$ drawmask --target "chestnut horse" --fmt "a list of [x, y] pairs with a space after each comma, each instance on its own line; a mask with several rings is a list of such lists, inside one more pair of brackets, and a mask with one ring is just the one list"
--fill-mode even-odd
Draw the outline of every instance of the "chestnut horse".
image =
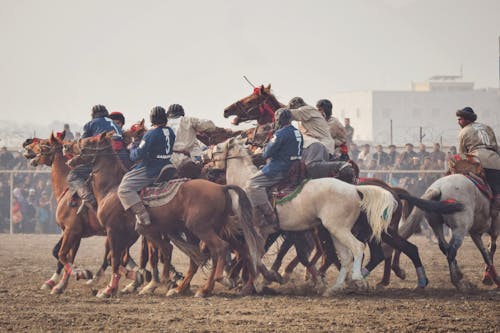
[[[234, 246], [239, 246], [231, 235], [229, 222], [233, 213], [237, 214], [245, 239], [247, 251], [239, 250], [245, 254], [251, 271], [254, 276], [260, 260], [259, 237], [252, 225], [252, 212], [251, 205], [244, 191], [236, 186], [221, 186], [205, 180], [197, 179], [188, 181], [182, 184], [174, 198], [167, 204], [157, 207], [147, 208], [153, 224], [144, 230], [145, 236], [161, 249], [166, 259], [165, 266], [170, 264], [172, 246], [163, 240], [163, 235], [184, 235], [191, 244], [198, 244], [198, 240], [203, 242], [211, 253], [213, 266], [206, 284], [197, 291], [195, 296], [203, 297], [209, 294], [213, 289], [215, 281], [224, 282], [222, 274], [230, 244]], [[95, 137], [83, 139], [71, 147], [79, 153], [69, 163], [74, 166], [85, 163], [93, 165], [93, 187], [98, 203], [98, 219], [106, 228], [111, 250], [113, 277], [111, 284], [102, 293], [109, 295], [115, 293], [120, 276], [117, 269], [119, 258], [116, 253], [121, 253], [126, 246], [138, 238], [134, 230], [135, 216], [129, 211], [125, 212], [117, 195], [117, 187], [125, 170], [121, 167], [117, 156], [113, 153], [110, 136], [104, 133]], [[198, 262], [190, 254], [190, 267], [180, 286], [169, 291], [169, 295], [184, 292], [189, 286], [192, 279], [198, 268]], [[253, 279], [249, 280], [243, 291], [251, 291]]]
[[[42, 285], [42, 289], [52, 289], [52, 293], [62, 293], [67, 285], [70, 275], [75, 275], [77, 279], [82, 278], [89, 278], [88, 285], [95, 285], [103, 275], [108, 263], [109, 246], [106, 240], [104, 257], [101, 267], [93, 278], [91, 272], [72, 267], [80, 242], [81, 238], [97, 235], [105, 236], [105, 231], [97, 221], [97, 217], [93, 211], [86, 210], [77, 216], [75, 207], [70, 207], [71, 195], [67, 189], [68, 188], [66, 180], [69, 168], [66, 164], [67, 159], [62, 155], [62, 147], [64, 136], [64, 131], [61, 136], [51, 135], [49, 139], [27, 139], [24, 143], [24, 156], [30, 160], [31, 166], [46, 165], [52, 167], [52, 176], [53, 192], [57, 200], [56, 221], [63, 231], [63, 235], [54, 248], [53, 255], [58, 261], [56, 271], [51, 278]], [[136, 286], [140, 285], [147, 278], [143, 274], [150, 273], [145, 271], [133, 272], [123, 268], [126, 274], [133, 279]], [[135, 269], [136, 265], [127, 251], [124, 255], [123, 262], [131, 269]], [[57, 286], [56, 284], [62, 268], [66, 268], [65, 273]]]

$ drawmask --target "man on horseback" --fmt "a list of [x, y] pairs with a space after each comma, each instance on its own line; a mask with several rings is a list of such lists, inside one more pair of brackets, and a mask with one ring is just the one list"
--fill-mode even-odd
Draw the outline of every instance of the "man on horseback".
[[[209, 133], [219, 130], [212, 121], [185, 116], [185, 112], [181, 104], [173, 104], [168, 107], [167, 118], [171, 120], [171, 125], [174, 130], [176, 137], [172, 158], [172, 162], [177, 168], [190, 159], [196, 163], [200, 163], [201, 159], [202, 151], [196, 136], [198, 132], [205, 132]], [[229, 129], [225, 131], [232, 132]]]
[[[88, 138], [105, 132], [114, 131], [113, 142], [113, 149], [118, 152], [123, 149], [122, 132], [120, 128], [108, 117], [109, 115], [108, 111], [104, 105], [96, 105], [92, 107], [91, 115], [93, 119], [84, 125], [84, 131], [81, 138]], [[87, 180], [92, 170], [92, 165], [80, 165], [71, 170], [68, 175], [67, 180], [70, 191], [77, 194], [82, 200], [82, 206], [79, 208], [77, 213], [80, 213], [85, 206], [96, 211], [98, 206], [90, 185]]]
[[471, 107], [466, 107], [455, 112], [460, 126], [462, 128], [459, 134], [459, 153], [470, 154], [478, 157], [485, 172], [486, 179], [490, 186], [494, 196], [491, 208], [491, 214], [492, 218], [496, 218], [500, 210], [500, 156], [498, 151], [498, 147], [495, 134], [492, 128], [484, 124], [476, 122], [477, 116]]
[[[129, 209], [136, 215], [136, 229], [140, 230], [139, 226], [147, 226], [151, 224], [150, 217], [138, 193], [144, 187], [152, 184], [160, 174], [164, 167], [172, 164], [170, 159], [172, 155], [175, 139], [175, 135], [172, 129], [166, 126], [167, 122], [167, 117], [165, 109], [160, 106], [155, 106], [150, 113], [150, 120], [152, 124], [152, 128], [147, 131], [138, 145], [134, 145], [130, 151], [130, 159], [133, 161], [143, 160], [131, 170], [125, 174], [118, 188], [118, 196], [125, 210]], [[175, 168], [173, 167], [167, 171], [169, 173], [166, 178], [172, 177], [175, 172]]]
[[299, 130], [291, 125], [292, 117], [291, 111], [287, 109], [280, 109], [276, 112], [277, 118], [276, 123], [277, 129], [269, 143], [265, 147], [263, 154], [263, 158], [271, 160], [262, 169], [249, 179], [246, 186], [247, 192], [254, 207], [262, 213], [268, 226], [277, 227], [277, 219], [276, 214], [269, 201], [266, 191], [268, 188], [280, 182], [288, 176], [288, 172], [294, 161], [301, 159], [303, 144], [303, 138]]
[[292, 116], [292, 120], [300, 121], [299, 128], [306, 141], [305, 146], [309, 146], [308, 142], [320, 141], [327, 149], [329, 154], [333, 155], [335, 151], [335, 142], [331, 136], [328, 124], [322, 112], [315, 108], [306, 104], [300, 96], [290, 99], [289, 106]]
[[336, 154], [339, 160], [346, 161], [350, 160], [348, 153], [347, 140], [346, 131], [344, 127], [341, 123], [337, 118], [332, 116], [332, 104], [330, 100], [326, 99], [322, 99], [317, 102], [316, 107], [320, 112], [324, 114], [329, 127], [331, 136], [335, 143]]
[[113, 120], [116, 125], [122, 130], [125, 123], [125, 119], [124, 115], [120, 112], [116, 111], [109, 113], [109, 118]]

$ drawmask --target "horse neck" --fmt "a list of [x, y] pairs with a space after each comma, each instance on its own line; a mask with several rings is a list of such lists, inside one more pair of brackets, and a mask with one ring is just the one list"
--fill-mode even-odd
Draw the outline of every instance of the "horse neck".
[[51, 177], [54, 196], [57, 198], [59, 198], [68, 186], [67, 181], [67, 177], [70, 170], [66, 164], [66, 160], [61, 151], [56, 151], [52, 163]]
[[93, 167], [92, 176], [93, 191], [98, 202], [102, 200], [108, 193], [115, 189], [120, 183], [122, 178], [125, 173], [125, 169], [123, 165], [116, 155], [97, 156]]
[[[240, 158], [231, 158], [227, 160], [226, 165], [226, 179], [228, 184], [232, 185], [236, 185], [241, 187], [245, 187], [247, 182], [258, 170], [253, 163], [251, 157], [247, 152], [243, 152]], [[227, 156], [233, 156], [230, 149]]]

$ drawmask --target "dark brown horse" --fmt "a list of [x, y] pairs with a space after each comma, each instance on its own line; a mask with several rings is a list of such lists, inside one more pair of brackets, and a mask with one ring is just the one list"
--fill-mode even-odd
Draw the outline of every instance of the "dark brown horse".
[[[229, 245], [238, 246], [230, 231], [231, 214], [236, 213], [240, 222], [239, 227], [243, 230], [247, 251], [239, 250], [246, 255], [250, 270], [254, 275], [260, 259], [259, 238], [251, 223], [252, 217], [251, 205], [244, 191], [235, 186], [222, 186], [200, 179], [185, 182], [171, 201], [163, 206], [148, 208], [153, 224], [144, 230], [144, 234], [157, 246], [161, 249], [166, 259], [165, 264], [170, 264], [172, 246], [163, 240], [163, 235], [182, 235], [192, 244], [197, 245], [200, 240], [209, 250], [213, 260], [213, 267], [206, 284], [197, 291], [196, 296], [205, 296], [212, 291], [215, 281], [223, 282], [223, 270]], [[93, 187], [98, 203], [98, 219], [106, 229], [111, 249], [113, 276], [111, 283], [101, 294], [112, 295], [116, 290], [120, 276], [118, 270], [119, 254], [131, 243], [137, 239], [137, 234], [134, 230], [135, 218], [131, 212], [125, 212], [117, 195], [117, 188], [124, 171], [112, 150], [111, 138], [105, 134], [94, 137], [83, 139], [77, 144], [71, 146], [80, 153], [69, 162], [73, 165], [88, 163], [93, 164]], [[181, 293], [189, 287], [190, 282], [198, 267], [198, 263], [190, 255], [190, 268], [181, 284], [168, 294]], [[243, 291], [251, 291], [253, 279], [250, 279]]]

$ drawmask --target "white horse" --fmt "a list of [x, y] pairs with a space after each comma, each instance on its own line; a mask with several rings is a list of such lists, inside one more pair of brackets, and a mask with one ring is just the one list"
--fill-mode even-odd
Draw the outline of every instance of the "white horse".
[[[354, 237], [351, 230], [362, 210], [366, 213], [373, 232], [373, 237], [380, 240], [382, 231], [386, 230], [397, 204], [391, 193], [377, 186], [356, 186], [331, 178], [310, 179], [303, 187], [301, 192], [293, 199], [277, 206], [277, 212], [281, 229], [285, 231], [302, 231], [307, 230], [321, 223], [327, 228], [331, 235], [341, 262], [341, 268], [336, 282], [326, 293], [327, 295], [334, 291], [343, 289], [348, 267], [354, 261], [352, 271], [352, 279], [359, 287], [367, 287], [361, 271], [364, 248], [364, 244]], [[244, 187], [250, 177], [258, 171], [254, 164], [248, 151], [239, 140], [232, 138], [217, 146], [205, 155], [213, 161], [215, 169], [226, 170], [226, 179], [228, 184]]]
[[[493, 257], [496, 247], [496, 241], [500, 228], [500, 220], [498, 216], [493, 222], [490, 216], [490, 202], [468, 178], [461, 174], [453, 174], [437, 180], [430, 186], [421, 198], [431, 200], [454, 200], [464, 203], [464, 207], [462, 211], [447, 215], [424, 212], [415, 206], [407, 221], [400, 230], [400, 236], [409, 237], [417, 228], [424, 216], [432, 228], [438, 240], [440, 249], [447, 257], [450, 272], [451, 282], [459, 289], [471, 289], [472, 284], [463, 280], [463, 276], [456, 262], [456, 255], [465, 237], [468, 233], [483, 256], [486, 266], [483, 282], [487, 284], [495, 283], [500, 289], [500, 281], [493, 265]], [[452, 230], [452, 237], [448, 244], [444, 238], [443, 229], [444, 223]], [[488, 233], [490, 237], [489, 251], [485, 248], [482, 238], [483, 233]]]

